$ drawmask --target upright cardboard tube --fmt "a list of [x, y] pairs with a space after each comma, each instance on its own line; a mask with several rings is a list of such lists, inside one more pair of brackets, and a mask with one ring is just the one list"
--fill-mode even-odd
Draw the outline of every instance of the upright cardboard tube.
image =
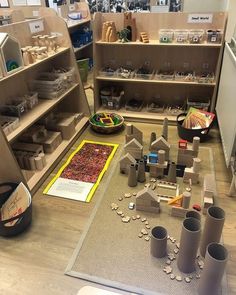
[[151, 238], [150, 249], [151, 255], [157, 258], [161, 258], [166, 256], [167, 252], [167, 231], [164, 227], [160, 226], [157, 226], [153, 228], [151, 232]]
[[184, 273], [190, 273], [194, 271], [195, 271], [195, 267], [196, 263], [195, 262], [198, 248], [200, 240], [201, 230], [201, 225], [200, 221], [194, 218], [188, 218], [183, 221], [183, 222], [180, 241], [179, 254], [177, 260], [177, 265], [180, 271]]
[[138, 164], [137, 180], [138, 182], [142, 182], [141, 183], [146, 181], [145, 169], [145, 165], [144, 160], [140, 160]]
[[208, 208], [204, 227], [202, 238], [200, 245], [200, 252], [201, 256], [205, 257], [206, 249], [209, 243], [215, 242], [218, 243], [220, 240], [222, 232], [225, 219], [225, 213], [223, 209], [219, 207], [213, 206], [212, 206]]
[[131, 187], [135, 187], [137, 185], [137, 181], [136, 168], [135, 164], [130, 164], [128, 178], [128, 186]]
[[187, 212], [185, 216], [185, 218], [194, 218], [200, 221], [201, 220], [201, 216], [200, 213], [194, 210], [191, 210]]
[[201, 277], [199, 281], [198, 292], [199, 295], [204, 295], [215, 294], [213, 295], [222, 294], [218, 291], [220, 291], [220, 287], [222, 279], [225, 269], [228, 258], [228, 252], [226, 248], [222, 245], [218, 243], [212, 243], [207, 246], [206, 254], [203, 271], [201, 275]]

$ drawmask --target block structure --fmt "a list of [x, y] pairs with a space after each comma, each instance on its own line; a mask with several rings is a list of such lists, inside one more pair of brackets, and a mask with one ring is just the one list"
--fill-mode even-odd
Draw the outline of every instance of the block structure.
[[119, 160], [120, 166], [120, 173], [125, 174], [129, 175], [128, 174], [129, 172], [129, 168], [131, 164], [136, 164], [136, 160], [135, 159], [131, 154], [127, 153]]
[[144, 211], [148, 212], [159, 213], [160, 211], [160, 203], [159, 199], [155, 193], [149, 188], [144, 188], [144, 189], [138, 192], [136, 198], [136, 210]]
[[217, 192], [216, 187], [216, 183], [215, 176], [212, 174], [206, 174], [204, 177], [203, 187], [202, 194], [202, 206], [203, 214], [206, 214], [208, 208], [214, 205], [214, 197], [215, 197]]
[[[150, 177], [158, 177], [162, 178], [164, 175], [164, 169], [167, 168], [168, 163], [169, 162], [165, 161], [165, 151], [163, 150], [159, 150], [157, 154], [155, 153], [150, 153], [147, 159], [147, 166], [149, 166], [149, 171]], [[156, 157], [153, 156], [156, 155]], [[156, 162], [155, 160], [156, 158]]]
[[183, 165], [190, 168], [191, 167], [193, 166], [193, 158], [194, 158], [198, 157], [199, 147], [200, 142], [200, 138], [198, 137], [194, 137], [193, 139], [193, 143], [191, 147], [185, 146], [183, 147], [182, 148], [180, 143], [179, 145], [177, 159], [177, 164], [179, 165]]
[[143, 147], [135, 138], [133, 139], [127, 143], [125, 144], [124, 149], [125, 153], [129, 153], [132, 157], [139, 160], [140, 159], [143, 157]]
[[199, 177], [200, 167], [201, 159], [197, 158], [193, 158], [193, 166], [190, 168], [186, 167], [184, 171], [183, 182], [188, 183], [191, 178], [191, 184], [197, 184], [199, 181]]
[[165, 160], [167, 161], [169, 160], [170, 144], [164, 139], [165, 138], [161, 136], [159, 137], [153, 142], [152, 141], [151, 147], [151, 151], [152, 153], [156, 153], [160, 150], [164, 150], [165, 152]]
[[136, 139], [142, 146], [143, 142], [143, 133], [137, 128], [133, 125], [132, 124], [128, 124], [127, 123], [126, 128], [125, 143], [127, 143], [133, 139]]

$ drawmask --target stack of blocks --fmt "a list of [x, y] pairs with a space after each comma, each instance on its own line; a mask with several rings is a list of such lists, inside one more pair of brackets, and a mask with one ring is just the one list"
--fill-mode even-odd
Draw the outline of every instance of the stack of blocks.
[[136, 210], [144, 211], [148, 212], [159, 213], [160, 211], [160, 203], [159, 199], [155, 193], [149, 188], [144, 188], [144, 189], [138, 192], [136, 198]]
[[169, 162], [165, 161], [165, 152], [164, 150], [160, 150], [156, 153], [151, 153], [148, 155], [147, 162], [147, 166], [151, 167], [150, 168], [149, 172], [151, 177], [157, 177], [162, 178], [164, 175], [164, 169], [167, 168], [168, 163]]
[[216, 195], [216, 183], [215, 178], [213, 174], [206, 174], [204, 177], [203, 189], [202, 194], [202, 200], [203, 214], [206, 214], [208, 208], [214, 205], [214, 198]]

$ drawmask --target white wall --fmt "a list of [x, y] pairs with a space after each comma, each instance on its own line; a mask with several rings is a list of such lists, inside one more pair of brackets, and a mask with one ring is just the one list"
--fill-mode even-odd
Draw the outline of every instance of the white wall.
[[[186, 12], [210, 12], [223, 11], [227, 10], [229, 0], [183, 0], [184, 4], [183, 7], [183, 11]], [[232, 3], [232, 1], [236, 2], [235, 0], [231, 0]]]
[[236, 0], [229, 0], [228, 9], [228, 20], [226, 34], [226, 38], [225, 38], [227, 42], [230, 42], [232, 36], [236, 25]]

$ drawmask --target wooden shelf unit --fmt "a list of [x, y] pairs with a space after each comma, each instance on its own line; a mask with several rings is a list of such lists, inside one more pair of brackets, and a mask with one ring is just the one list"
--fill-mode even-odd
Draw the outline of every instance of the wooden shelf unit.
[[[145, 14], [133, 13], [133, 18], [136, 18], [137, 32], [137, 40], [140, 32], [147, 32], [149, 37], [150, 43], [145, 44], [139, 41], [135, 42], [122, 43], [118, 41], [109, 43], [101, 41], [102, 27], [103, 22], [108, 21], [114, 21], [118, 32], [124, 28], [124, 14], [100, 13], [96, 13], [94, 20], [94, 99], [95, 111], [99, 111], [104, 110], [100, 98], [100, 89], [104, 87], [108, 87], [112, 85], [122, 87], [125, 93], [124, 97], [123, 106], [130, 99], [136, 97], [144, 101], [144, 106], [152, 101], [159, 102], [168, 106], [186, 105], [187, 98], [195, 98], [199, 100], [202, 98], [210, 98], [210, 111], [214, 111], [223, 49], [222, 43], [218, 44], [204, 42], [199, 44], [181, 43], [159, 43], [159, 29], [166, 29], [193, 30], [202, 29], [206, 31], [210, 29], [219, 29], [223, 32], [222, 41], [224, 37], [226, 22], [226, 13], [219, 12], [217, 13], [212, 13], [212, 23], [188, 23], [188, 13], [151, 13]], [[172, 70], [177, 71], [193, 70], [196, 74], [206, 71], [214, 73], [215, 79], [213, 83], [204, 83], [153, 79], [149, 80], [141, 79], [126, 79], [115, 77], [108, 77], [99, 75], [99, 71], [106, 66], [114, 66], [114, 68], [129, 66], [136, 70], [145, 64], [148, 64], [153, 71], [164, 70], [168, 67]], [[135, 112], [131, 117], [131, 111], [127, 112], [124, 107], [119, 111], [125, 117], [143, 120], [155, 120], [156, 115], [157, 121], [166, 114], [146, 112], [145, 108], [140, 112]], [[170, 120], [176, 121], [176, 116], [170, 116]]]
[[[20, 126], [6, 137], [0, 127], [0, 148], [2, 157], [9, 163], [0, 167], [0, 181], [23, 181], [30, 189], [34, 193], [55, 166], [82, 132], [87, 124], [90, 112], [84, 89], [79, 85], [82, 85], [78, 69], [76, 62], [73, 48], [71, 44], [70, 38], [66, 24], [61, 18], [55, 15], [46, 15], [37, 20], [43, 21], [43, 31], [36, 34], [49, 34], [52, 32], [57, 33], [58, 37], [59, 50], [54, 54], [42, 60], [24, 68], [0, 80], [0, 88], [2, 95], [0, 101], [0, 105], [3, 105], [10, 101], [12, 98], [26, 94], [30, 88], [30, 82], [38, 76], [42, 72], [48, 71], [53, 68], [68, 67], [74, 68], [75, 72], [75, 83], [61, 95], [55, 99], [40, 99], [38, 105], [20, 118]], [[25, 131], [32, 125], [38, 121], [43, 116], [51, 111], [55, 112], [83, 113], [84, 117], [79, 122], [76, 127], [76, 133], [68, 140], [63, 140], [59, 146], [53, 153], [46, 155], [47, 163], [43, 170], [39, 171], [27, 172], [35, 175], [29, 179], [26, 176], [25, 170], [21, 170], [17, 162], [11, 147], [12, 143], [18, 140], [19, 135]], [[29, 25], [31, 21], [25, 22], [26, 21], [1, 27], [1, 31], [13, 35], [20, 43], [22, 47], [32, 44], [32, 36]]]

